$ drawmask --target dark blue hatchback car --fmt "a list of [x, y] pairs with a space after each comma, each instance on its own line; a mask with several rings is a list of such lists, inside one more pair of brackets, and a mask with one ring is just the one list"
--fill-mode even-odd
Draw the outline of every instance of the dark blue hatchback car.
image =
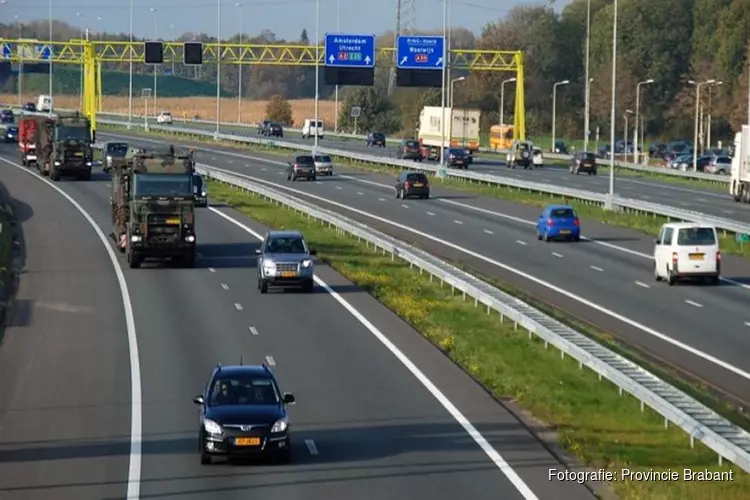
[[537, 239], [546, 241], [562, 239], [576, 241], [580, 241], [580, 221], [573, 207], [566, 205], [550, 205], [544, 209], [537, 222]]

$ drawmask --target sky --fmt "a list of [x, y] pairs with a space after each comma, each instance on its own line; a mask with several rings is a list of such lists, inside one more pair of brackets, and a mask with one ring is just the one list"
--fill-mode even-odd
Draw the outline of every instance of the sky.
[[[199, 31], [215, 37], [218, 32], [218, 2], [221, 2], [221, 29], [223, 34], [230, 36], [240, 31], [255, 36], [265, 29], [271, 30], [279, 38], [298, 39], [303, 29], [307, 29], [311, 39], [315, 38], [316, 0], [150, 0], [50, 0], [52, 4], [52, 18], [96, 32], [129, 32], [130, 1], [133, 2], [134, 36], [152, 38], [156, 32], [158, 37], [169, 40], [185, 32]], [[321, 40], [325, 32], [366, 33], [378, 34], [395, 28], [397, 0], [319, 0], [319, 31]], [[541, 0], [526, 2], [518, 0], [451, 0], [451, 25], [464, 27], [478, 33], [487, 22], [502, 19], [513, 6], [521, 4], [539, 4], [553, 2], [557, 10], [570, 1]], [[0, 0], [0, 21], [6, 22], [48, 19], [49, 0]], [[443, 0], [414, 0], [416, 16], [415, 29], [441, 29], [443, 20]], [[150, 8], [155, 8], [157, 14], [151, 13]]]

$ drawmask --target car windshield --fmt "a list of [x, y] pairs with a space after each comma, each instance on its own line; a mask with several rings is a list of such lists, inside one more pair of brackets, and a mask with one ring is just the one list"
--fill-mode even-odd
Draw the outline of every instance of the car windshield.
[[577, 218], [576, 214], [574, 210], [570, 208], [557, 208], [550, 211], [550, 217], [555, 218]]
[[275, 386], [270, 378], [247, 376], [233, 376], [218, 379], [214, 382], [209, 399], [209, 406], [240, 405], [278, 405], [280, 400]]
[[267, 253], [290, 254], [306, 254], [307, 252], [306, 246], [302, 238], [293, 236], [291, 237], [273, 237], [268, 242], [265, 250]]
[[134, 176], [135, 179], [133, 192], [135, 196], [179, 197], [191, 197], [193, 193], [192, 186], [192, 175], [178, 174], [146, 174], [140, 173]]
[[405, 144], [406, 147], [411, 148], [415, 148], [419, 147], [419, 143], [416, 141], [406, 141]]
[[121, 157], [126, 155], [129, 147], [127, 143], [111, 143], [107, 145], [107, 149], [106, 151], [108, 155], [113, 156]]
[[315, 157], [315, 161], [323, 163], [331, 163], [332, 161], [330, 156], [326, 155], [320, 155]]
[[695, 227], [691, 228], [681, 228], [678, 233], [677, 244], [681, 246], [689, 246], [712, 245], [716, 244], [716, 237], [714, 229], [710, 227]]
[[16, 133], [18, 132], [18, 128], [16, 127], [8, 127], [7, 130], [10, 133]]
[[427, 179], [425, 175], [420, 173], [416, 173], [412, 174], [408, 174], [406, 178], [407, 181], [412, 182], [421, 182], [426, 183]]
[[88, 128], [84, 126], [63, 126], [65, 125], [57, 127], [57, 140], [63, 141], [65, 140], [90, 141], [90, 136]]

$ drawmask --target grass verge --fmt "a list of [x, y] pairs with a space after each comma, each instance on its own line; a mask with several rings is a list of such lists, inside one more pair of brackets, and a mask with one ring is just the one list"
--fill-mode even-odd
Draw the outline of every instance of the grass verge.
[[[636, 230], [655, 237], [663, 224], [668, 220], [664, 217], [647, 214], [639, 214], [632, 212], [622, 212], [608, 211], [597, 205], [591, 205], [578, 201], [531, 192], [522, 191], [512, 188], [495, 185], [484, 185], [452, 179], [433, 179], [434, 184], [472, 194], [493, 197], [517, 203], [541, 207], [554, 203], [566, 203], [574, 206], [581, 216], [613, 226]], [[740, 244], [736, 241], [733, 234], [720, 234], [720, 242], [723, 253], [746, 257], [750, 256], [750, 245]], [[366, 172], [376, 172], [394, 176], [395, 172], [394, 168], [374, 164], [338, 162], [347, 167]], [[238, 146], [232, 143], [224, 143], [238, 149], [262, 152], [266, 154], [279, 154], [287, 159], [290, 153], [282, 153], [272, 147], [256, 146]], [[172, 134], [159, 132], [130, 132], [136, 135], [174, 137]], [[191, 142], [200, 142], [215, 145], [215, 141], [202, 139], [197, 136], [187, 136]], [[110, 127], [116, 130], [121, 130], [125, 127]]]
[[710, 499], [746, 499], [750, 490], [750, 477], [734, 465], [717, 466], [717, 455], [699, 443], [691, 450], [687, 434], [676, 428], [664, 429], [663, 419], [649, 409], [641, 414], [638, 400], [628, 396], [620, 396], [612, 384], [602, 382], [591, 372], [579, 369], [577, 363], [568, 358], [562, 359], [556, 350], [544, 348], [543, 342], [532, 340], [496, 315], [478, 314], [472, 303], [409, 269], [408, 265], [380, 255], [349, 237], [232, 187], [213, 182], [210, 187], [213, 199], [227, 204], [265, 225], [275, 228], [294, 228], [302, 231], [321, 259], [372, 295], [410, 324], [499, 398], [514, 400], [537, 419], [556, 431], [561, 445], [592, 467], [618, 472], [624, 467], [634, 470], [675, 470], [682, 474], [683, 469], [719, 471], [734, 471], [734, 480], [725, 482], [645, 482], [621, 481], [610, 483], [616, 494], [625, 499], [705, 500]]

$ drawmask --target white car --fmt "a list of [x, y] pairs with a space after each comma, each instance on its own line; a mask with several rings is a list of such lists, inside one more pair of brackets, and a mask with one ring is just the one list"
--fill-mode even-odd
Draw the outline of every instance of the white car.
[[302, 137], [305, 139], [310, 138], [317, 135], [319, 139], [323, 139], [324, 135], [324, 123], [320, 120], [317, 121], [313, 119], [305, 119], [302, 129]]
[[536, 167], [543, 167], [544, 163], [544, 157], [541, 148], [535, 146], [533, 149], [532, 154], [533, 166]]
[[163, 111], [158, 115], [157, 119], [157, 123], [160, 124], [170, 124], [170, 126], [173, 122], [173, 119], [171, 113], [167, 111]]
[[707, 225], [694, 223], [668, 223], [663, 225], [659, 235], [655, 241], [654, 258], [654, 277], [656, 281], [666, 280], [669, 285], [673, 285], [679, 280], [685, 278], [698, 278], [706, 280], [712, 284], [718, 284], [720, 279], [721, 263], [721, 253], [719, 248], [718, 237], [715, 227]]

